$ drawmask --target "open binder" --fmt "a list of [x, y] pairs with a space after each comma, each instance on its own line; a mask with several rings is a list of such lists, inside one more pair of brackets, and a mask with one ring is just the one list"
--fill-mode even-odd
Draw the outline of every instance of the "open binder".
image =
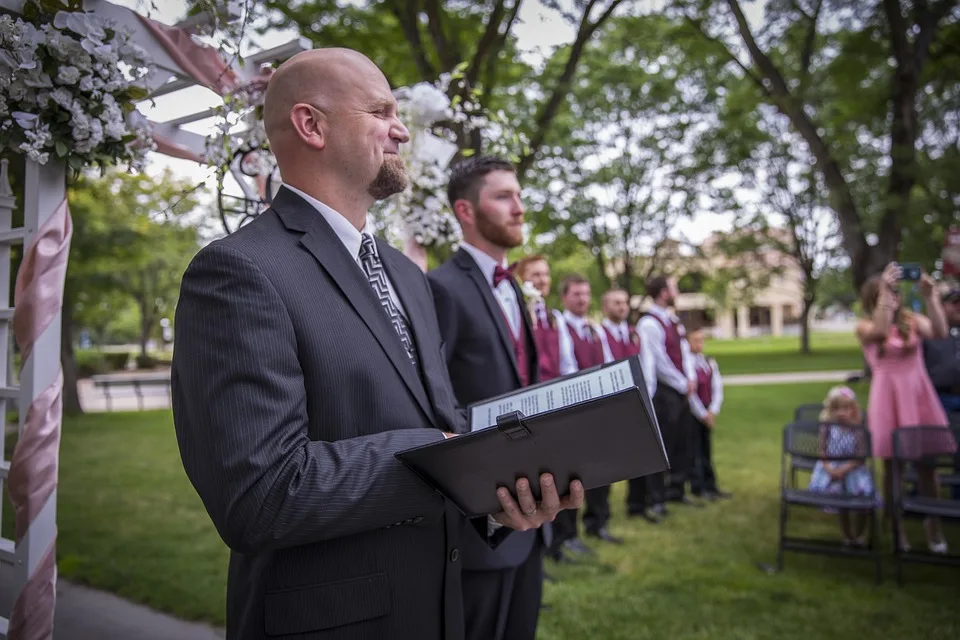
[[539, 474], [547, 472], [553, 473], [560, 496], [567, 494], [571, 480], [579, 479], [587, 489], [665, 471], [669, 465], [661, 434], [643, 378], [638, 355], [475, 403], [467, 408], [471, 433], [396, 453], [396, 457], [454, 504], [469, 519], [501, 511], [495, 490], [504, 485], [514, 494], [516, 479], [527, 476], [535, 496], [539, 499]]

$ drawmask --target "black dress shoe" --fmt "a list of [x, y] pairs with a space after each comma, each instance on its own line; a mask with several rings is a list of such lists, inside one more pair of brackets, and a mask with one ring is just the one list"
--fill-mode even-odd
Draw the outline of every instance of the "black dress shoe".
[[661, 519], [662, 519], [668, 516], [668, 511], [664, 504], [657, 504], [652, 507], [648, 510]]
[[681, 504], [696, 507], [703, 507], [704, 505], [702, 502], [695, 500], [689, 495], [684, 495], [675, 501]]
[[623, 544], [623, 539], [610, 534], [608, 530], [604, 527], [603, 527], [595, 531], [588, 530], [586, 534], [599, 539], [613, 544]]
[[574, 538], [563, 542], [563, 549], [576, 554], [592, 555], [596, 552], [586, 545], [578, 538]]
[[628, 512], [628, 517], [633, 518], [639, 517], [652, 524], [658, 524], [663, 521], [663, 517], [660, 513], [656, 512], [652, 509], [646, 509], [642, 511], [632, 511]]
[[562, 548], [551, 551], [548, 556], [558, 564], [576, 564], [577, 562], [575, 559], [565, 553]]

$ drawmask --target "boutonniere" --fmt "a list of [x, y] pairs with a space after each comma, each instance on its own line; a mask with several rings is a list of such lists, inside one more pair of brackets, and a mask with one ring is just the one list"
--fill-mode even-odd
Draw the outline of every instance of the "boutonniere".
[[526, 305], [530, 308], [532, 308], [537, 305], [543, 303], [543, 298], [538, 289], [529, 281], [520, 282], [520, 288]]

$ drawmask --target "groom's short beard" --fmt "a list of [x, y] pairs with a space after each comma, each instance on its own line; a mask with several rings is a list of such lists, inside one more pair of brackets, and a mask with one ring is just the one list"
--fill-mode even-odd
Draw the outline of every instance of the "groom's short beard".
[[385, 156], [378, 173], [368, 188], [369, 194], [377, 200], [382, 200], [402, 191], [408, 186], [408, 178], [404, 162], [398, 155], [390, 154]]

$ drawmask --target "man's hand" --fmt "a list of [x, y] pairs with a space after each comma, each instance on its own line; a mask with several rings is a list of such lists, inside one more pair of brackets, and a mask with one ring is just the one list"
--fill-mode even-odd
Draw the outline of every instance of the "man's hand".
[[514, 500], [509, 491], [504, 487], [498, 489], [498, 497], [503, 510], [493, 516], [494, 520], [514, 530], [525, 531], [538, 528], [545, 522], [552, 522], [561, 509], [579, 509], [584, 500], [584, 490], [581, 482], [577, 480], [571, 481], [569, 494], [561, 499], [558, 495], [552, 474], [546, 473], [540, 476], [541, 501], [537, 504], [531, 491], [529, 482], [525, 477], [516, 481], [516, 491], [519, 500]]
[[706, 424], [708, 428], [712, 429], [714, 428], [715, 418], [714, 413], [708, 412], [704, 419], [704, 424]]

